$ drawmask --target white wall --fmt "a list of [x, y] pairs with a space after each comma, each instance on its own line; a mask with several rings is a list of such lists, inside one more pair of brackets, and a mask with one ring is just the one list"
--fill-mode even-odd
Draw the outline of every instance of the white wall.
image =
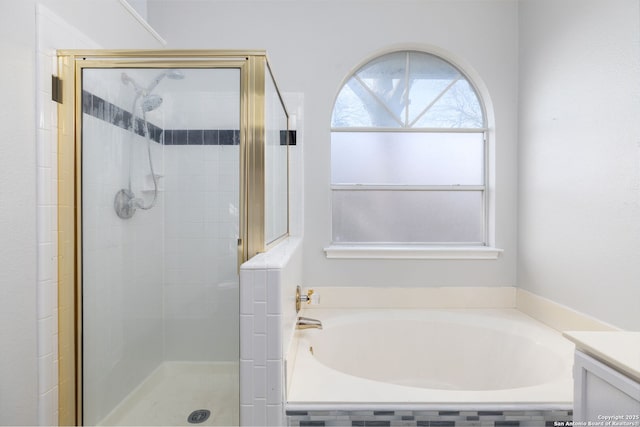
[[[148, 14], [151, 24], [167, 39], [169, 48], [248, 49], [266, 49], [281, 92], [304, 93], [305, 111], [305, 215], [304, 246], [305, 286], [390, 285], [407, 286], [472, 285], [493, 286], [516, 285], [516, 252], [517, 22], [517, 2], [510, 0], [480, 1], [420, 1], [416, 0], [367, 2], [357, 1], [314, 1], [310, 2], [266, 1], [213, 1], [207, 2], [162, 0], [149, 3]], [[482, 80], [477, 82], [488, 90], [495, 113], [497, 160], [495, 191], [496, 203], [496, 245], [506, 250], [498, 261], [411, 261], [327, 260], [322, 249], [330, 244], [330, 117], [334, 99], [343, 81], [353, 69], [372, 56], [394, 48], [432, 48], [445, 52], [464, 69]]]
[[37, 278], [36, 227], [35, 82], [35, 10], [33, 0], [8, 4], [3, 2], [0, 17], [0, 54], [3, 58], [3, 65], [0, 69], [0, 80], [6, 101], [0, 106], [0, 125], [4, 133], [0, 146], [0, 234], [2, 241], [0, 248], [0, 341], [3, 347], [0, 358], [0, 424], [6, 425], [37, 424], [38, 379], [37, 375], [36, 282]]
[[523, 288], [623, 328], [639, 330], [640, 267], [640, 3], [636, 0], [523, 0], [520, 6], [520, 69], [519, 244], [518, 284]]

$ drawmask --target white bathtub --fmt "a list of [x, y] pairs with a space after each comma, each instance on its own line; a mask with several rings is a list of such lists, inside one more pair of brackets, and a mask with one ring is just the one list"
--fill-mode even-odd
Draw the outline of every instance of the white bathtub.
[[299, 314], [321, 320], [324, 329], [297, 330], [294, 339], [294, 354], [290, 355], [288, 363], [292, 363], [287, 394], [288, 408], [306, 407], [312, 404], [319, 408], [370, 407], [461, 409], [570, 409], [572, 405], [572, 370], [574, 346], [558, 332], [543, 325], [514, 309], [310, 309]]

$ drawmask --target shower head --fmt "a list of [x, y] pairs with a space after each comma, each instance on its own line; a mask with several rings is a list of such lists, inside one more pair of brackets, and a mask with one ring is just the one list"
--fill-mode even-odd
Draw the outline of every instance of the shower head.
[[149, 112], [154, 110], [158, 108], [162, 104], [163, 100], [159, 95], [150, 94], [146, 96], [142, 99], [141, 106], [143, 112]]

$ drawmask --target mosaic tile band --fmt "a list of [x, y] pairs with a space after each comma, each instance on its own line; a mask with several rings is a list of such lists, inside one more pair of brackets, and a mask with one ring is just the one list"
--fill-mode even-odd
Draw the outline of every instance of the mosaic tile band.
[[293, 427], [315, 426], [320, 427], [338, 426], [343, 427], [367, 426], [390, 427], [396, 426], [419, 427], [552, 427], [556, 425], [569, 425], [574, 413], [570, 410], [566, 410], [478, 411], [418, 411], [402, 410], [400, 411], [286, 411], [287, 425]]

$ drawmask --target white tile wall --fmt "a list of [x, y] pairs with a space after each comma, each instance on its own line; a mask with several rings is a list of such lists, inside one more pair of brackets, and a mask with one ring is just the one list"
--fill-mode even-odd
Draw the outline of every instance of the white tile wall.
[[100, 48], [97, 44], [39, 3], [36, 10], [37, 48], [36, 56], [37, 130], [36, 148], [37, 158], [37, 225], [38, 263], [37, 302], [38, 324], [38, 367], [39, 387], [38, 424], [43, 425], [58, 425], [58, 400], [57, 295], [57, 134], [58, 131], [56, 102], [51, 101], [51, 75], [57, 74], [56, 48], [63, 46], [67, 48]]
[[285, 308], [282, 303], [285, 290], [294, 289], [301, 279], [301, 239], [291, 237], [267, 252], [256, 256], [243, 265], [240, 273], [241, 301], [240, 328], [241, 332], [240, 355], [240, 386], [241, 390], [240, 403], [240, 418], [242, 426], [275, 426], [284, 425], [284, 409], [285, 391], [284, 368], [285, 356], [284, 339], [289, 333], [282, 320], [292, 315], [286, 312], [296, 312], [293, 303]]
[[176, 146], [165, 146], [166, 226], [164, 243], [166, 258], [164, 269], [164, 297], [165, 359], [170, 360], [204, 360], [229, 361], [238, 359], [238, 322], [237, 309], [239, 302], [237, 266], [236, 262], [239, 219], [238, 213], [239, 197], [239, 146], [194, 146], [180, 145]]
[[[239, 223], [239, 146], [165, 146], [165, 172], [166, 220], [164, 245], [166, 254], [164, 296], [165, 359], [170, 360], [210, 360], [225, 361], [238, 359], [238, 335], [239, 319], [237, 313], [239, 301], [237, 265], [236, 260]], [[164, 80], [158, 88], [164, 99], [162, 107], [148, 115], [166, 129], [239, 129], [239, 74], [237, 70], [184, 69], [185, 78], [181, 80]]]
[[[143, 137], [86, 114], [83, 119], [83, 170], [89, 172], [83, 174], [83, 273], [84, 277], [83, 302], [84, 309], [83, 328], [87, 333], [83, 334], [84, 421], [88, 424], [95, 424], [105, 417], [128, 393], [148, 376], [163, 360], [163, 316], [162, 282], [164, 200], [161, 191], [154, 209], [138, 210], [132, 218], [125, 220], [118, 218], [113, 209], [113, 200], [116, 193], [127, 186], [129, 162], [133, 162], [132, 173], [136, 176], [148, 174], [146, 141]], [[157, 173], [162, 174], [161, 148], [157, 143], [151, 146]], [[144, 197], [148, 204], [152, 195], [142, 193], [139, 187], [132, 187], [138, 197]], [[113, 99], [119, 92], [107, 92], [106, 100]], [[90, 73], [86, 73], [85, 80], [96, 78]]]

